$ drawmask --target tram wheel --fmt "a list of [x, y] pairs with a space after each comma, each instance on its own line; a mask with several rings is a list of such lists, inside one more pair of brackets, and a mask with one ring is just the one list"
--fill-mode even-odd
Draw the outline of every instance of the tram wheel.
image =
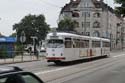
[[61, 65], [63, 63], [60, 61], [55, 61], [54, 63], [57, 65]]

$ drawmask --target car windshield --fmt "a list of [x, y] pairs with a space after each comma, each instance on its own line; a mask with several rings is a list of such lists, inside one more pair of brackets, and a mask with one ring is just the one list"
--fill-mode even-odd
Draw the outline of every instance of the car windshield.
[[16, 74], [12, 75], [9, 75], [1, 78], [0, 76], [0, 83], [43, 83], [41, 79], [41, 81], [37, 78], [34, 76], [30, 74]]

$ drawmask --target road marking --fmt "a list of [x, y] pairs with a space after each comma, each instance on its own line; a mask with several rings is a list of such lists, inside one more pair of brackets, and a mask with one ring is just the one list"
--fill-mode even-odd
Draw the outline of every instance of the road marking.
[[58, 69], [44, 71], [35, 73], [37, 75], [49, 73], [62, 70], [72, 68], [70, 67], [66, 67], [62, 68], [56, 68]]
[[114, 56], [113, 55], [114, 58], [118, 57], [125, 56], [125, 54], [120, 55]]

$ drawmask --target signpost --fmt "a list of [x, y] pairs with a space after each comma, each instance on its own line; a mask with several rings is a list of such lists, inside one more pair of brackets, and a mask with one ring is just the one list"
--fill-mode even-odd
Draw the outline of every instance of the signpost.
[[21, 32], [20, 41], [22, 43], [24, 43], [26, 40], [25, 32], [23, 31]]
[[36, 42], [35, 42], [38, 38], [35, 36], [31, 36], [31, 37], [33, 40], [33, 44], [34, 52], [34, 56], [36, 53]]
[[21, 44], [22, 42], [22, 62], [23, 60], [23, 51], [24, 47], [23, 43], [27, 42], [26, 41], [26, 39], [25, 32], [23, 30], [21, 33], [20, 40]]

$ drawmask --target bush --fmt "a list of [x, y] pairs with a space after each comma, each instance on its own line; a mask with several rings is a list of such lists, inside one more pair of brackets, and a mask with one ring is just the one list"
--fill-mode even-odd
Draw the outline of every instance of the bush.
[[7, 58], [8, 57], [7, 54], [8, 56], [7, 52], [5, 48], [1, 48], [0, 51], [0, 58]]
[[15, 51], [16, 51], [15, 55], [19, 55], [24, 53], [22, 52], [23, 50], [23, 46], [19, 44], [16, 44]]

